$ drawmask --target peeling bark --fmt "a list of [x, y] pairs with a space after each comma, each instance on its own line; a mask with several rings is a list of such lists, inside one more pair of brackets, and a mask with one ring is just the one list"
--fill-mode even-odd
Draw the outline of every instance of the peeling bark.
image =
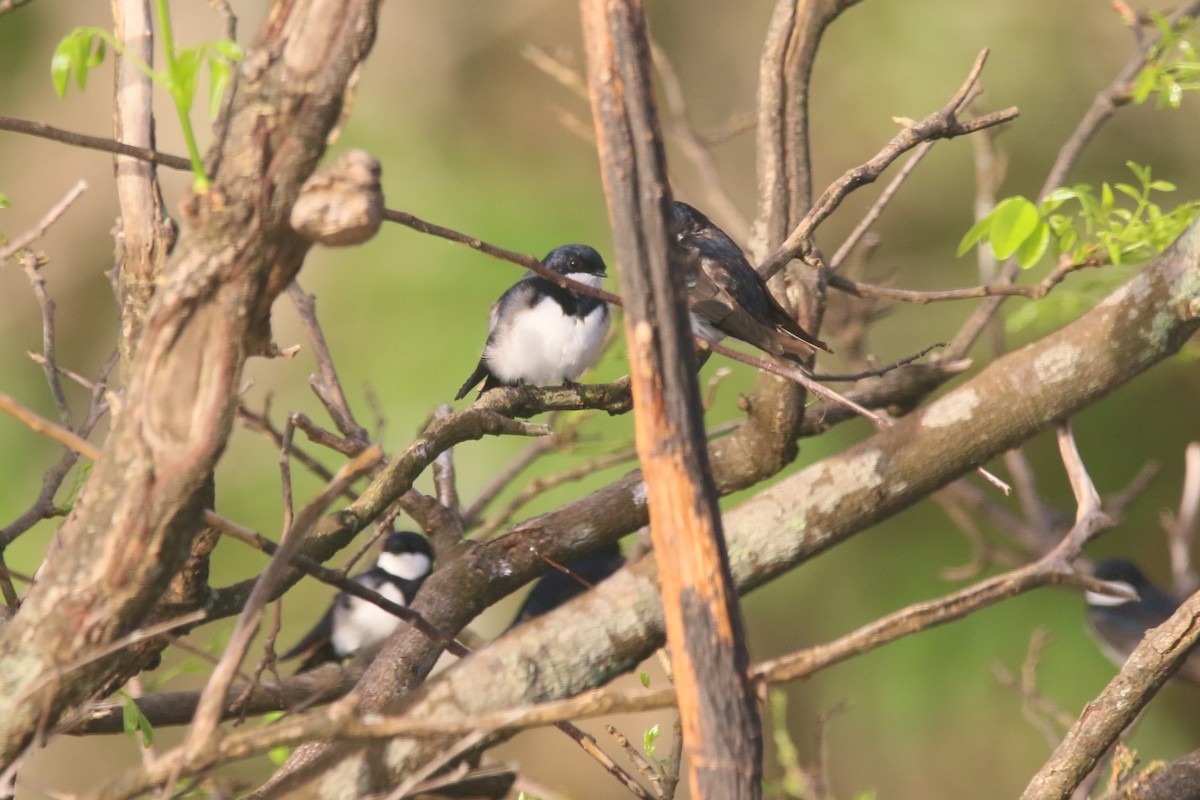
[[191, 552], [191, 544], [201, 529], [211, 471], [223, 450], [231, 428], [243, 364], [267, 336], [270, 303], [296, 272], [306, 249], [288, 227], [288, 214], [302, 183], [312, 173], [343, 110], [343, 98], [374, 38], [377, 4], [368, 0], [305, 0], [278, 3], [242, 66], [242, 80], [231, 106], [228, 134], [213, 152], [212, 188], [184, 202], [181, 238], [148, 309], [123, 402], [101, 456], [71, 514], [56, 537], [43, 570], [19, 612], [0, 635], [0, 764], [8, 766], [40, 727], [108, 685], [124, 669], [122, 653], [95, 658], [104, 646], [141, 625]]

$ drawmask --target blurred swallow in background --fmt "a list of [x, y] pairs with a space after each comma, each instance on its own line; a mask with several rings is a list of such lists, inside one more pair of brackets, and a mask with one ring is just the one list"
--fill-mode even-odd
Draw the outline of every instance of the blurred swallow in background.
[[[548, 385], [573, 381], [599, 359], [610, 322], [608, 304], [593, 297], [578, 294], [530, 272], [506, 291], [492, 307], [487, 340], [476, 369], [459, 390], [454, 399], [460, 399], [483, 380], [482, 393], [498, 386], [519, 384]], [[573, 280], [594, 288], [600, 287], [606, 274], [606, 265], [598, 252], [587, 245], [571, 244], [553, 249], [542, 262], [546, 267]]]
[[569, 575], [554, 567], [536, 583], [520, 607], [509, 628], [513, 627], [553, 610], [614, 574], [626, 563], [618, 543], [614, 542], [598, 551], [570, 562], [564, 566], [573, 574]]
[[777, 301], [736, 243], [702, 213], [690, 205], [677, 201], [673, 205], [673, 235], [670, 253], [674, 268], [685, 269], [693, 332], [708, 343], [715, 343], [728, 336], [744, 341], [770, 354], [797, 362], [805, 361], [818, 350], [830, 352], [825, 343], [805, 331]]
[[[400, 619], [372, 603], [342, 592], [338, 594], [321, 620], [300, 642], [279, 658], [283, 660], [305, 657], [297, 672], [308, 671], [328, 661], [340, 661], [387, 638], [400, 623]], [[397, 604], [407, 606], [411, 604], [420, 586], [432, 571], [434, 554], [427, 538], [412, 532], [402, 531], [389, 534], [374, 567], [353, 577], [355, 582]]]
[[[1088, 626], [1105, 656], [1118, 666], [1122, 666], [1150, 628], [1157, 627], [1175, 612], [1180, 603], [1150, 582], [1133, 563], [1122, 560], [1107, 560], [1096, 565], [1093, 575], [1097, 578], [1136, 592], [1139, 597], [1136, 601], [1090, 591], [1086, 592]], [[1193, 651], [1175, 675], [1193, 683], [1200, 683], [1200, 651]]]

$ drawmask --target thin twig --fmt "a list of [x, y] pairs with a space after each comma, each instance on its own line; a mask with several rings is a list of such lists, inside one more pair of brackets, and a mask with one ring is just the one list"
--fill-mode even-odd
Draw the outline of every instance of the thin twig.
[[[822, 385], [799, 369], [746, 355], [719, 344], [704, 342], [706, 346], [714, 352], [784, 378], [789, 379], [805, 387], [811, 393], [827, 401], [851, 410], [882, 428], [893, 424], [891, 420], [870, 410], [841, 394]], [[976, 468], [978, 474], [1006, 495], [1012, 490], [1006, 483], [981, 466]]]
[[1017, 497], [1024, 514], [1026, 525], [1037, 533], [1037, 537], [1048, 542], [1052, 535], [1048, 511], [1040, 496], [1038, 489], [1036, 476], [1031, 465], [1020, 449], [1014, 449], [1005, 453], [1004, 462], [1016, 487]]
[[293, 524], [289, 526], [271, 562], [261, 575], [245, 606], [223, 655], [215, 668], [199, 700], [194, 718], [181, 749], [188, 759], [210, 748], [222, 715], [225, 698], [253, 637], [258, 631], [262, 610], [269, 600], [274, 585], [288, 565], [303, 539], [341, 492], [341, 488], [375, 465], [383, 454], [378, 448], [370, 448], [357, 458], [345, 464], [323, 490], [300, 510]]
[[932, 351], [946, 346], [945, 342], [937, 342], [923, 348], [916, 353], [902, 358], [883, 367], [863, 371], [851, 374], [821, 374], [815, 373], [810, 376], [815, 380], [830, 382], [851, 382], [873, 377], [880, 377], [899, 368], [917, 361]]
[[750, 235], [750, 223], [738, 208], [725, 184], [710, 150], [710, 144], [702, 140], [695, 130], [689, 118], [686, 98], [675, 64], [652, 36], [650, 42], [652, 57], [659, 76], [659, 89], [665, 101], [664, 132], [696, 170], [699, 184], [709, 206], [735, 240], [745, 243]]
[[310, 383], [344, 437], [365, 448], [371, 441], [369, 434], [356, 420], [349, 406], [316, 314], [315, 297], [304, 292], [298, 282], [294, 281], [288, 287], [288, 294], [296, 309], [303, 327], [308, 337], [319, 372], [320, 380], [310, 379]]
[[[67, 210], [87, 188], [86, 182], [81, 180], [74, 185], [59, 202], [48, 211], [38, 222], [34, 227], [21, 234], [0, 250], [0, 263], [6, 261], [15, 254], [27, 248], [34, 242], [41, 238], [52, 225], [60, 219]], [[0, 122], [8, 118], [0, 116]]]
[[1023, 297], [1031, 299], [1041, 299], [1047, 295], [1070, 274], [1084, 268], [1101, 266], [1099, 261], [1090, 260], [1083, 262], [1070, 262], [1060, 263], [1043, 279], [1036, 284], [1022, 285], [1014, 284], [1007, 280], [1001, 280], [984, 285], [956, 289], [928, 291], [901, 289], [858, 282], [839, 274], [830, 274], [829, 286], [857, 297], [920, 304], [992, 297]]
[[904, 182], [933, 147], [935, 142], [926, 141], [914, 149], [913, 153], [881, 193], [872, 206], [844, 241], [829, 261], [829, 268], [836, 272], [863, 236], [868, 232]]
[[813, 394], [835, 404], [848, 408], [883, 428], [890, 424], [889, 420], [834, 391], [823, 386], [797, 368], [768, 361], [741, 353], [720, 344], [706, 343], [707, 347], [714, 352], [736, 361], [748, 364], [762, 370], [793, 381], [803, 386]]
[[5, 393], [0, 392], [0, 411], [5, 411], [19, 420], [32, 430], [47, 436], [69, 449], [95, 461], [100, 458], [100, 450], [77, 434], [60, 425], [53, 423], [30, 410]]
[[43, 352], [43, 369], [58, 412], [60, 423], [70, 429], [70, 408], [65, 395], [57, 367], [55, 340], [55, 303], [46, 292], [45, 281], [39, 270], [38, 258], [27, 250], [20, 259], [23, 267], [41, 311]]
[[[255, 412], [243, 403], [238, 406], [237, 414], [247, 428], [263, 433], [278, 449], [283, 445], [283, 432], [272, 424], [269, 414], [269, 398], [262, 412]], [[329, 482], [333, 476], [332, 472], [299, 446], [293, 442], [290, 451], [294, 459], [298, 461], [315, 476], [324, 482]], [[358, 496], [350, 487], [342, 495], [352, 500]]]
[[39, 122], [0, 115], [0, 129], [34, 136], [75, 146], [148, 161], [174, 169], [191, 172], [191, 164], [189, 159], [144, 148], [125, 144], [106, 137], [97, 137], [56, 128]]
[[[43, 474], [42, 486], [33, 504], [15, 520], [0, 531], [0, 549], [6, 547], [41, 520], [64, 514], [65, 510], [54, 506], [54, 498], [66, 477], [77, 461], [80, 453], [67, 446], [58, 462]], [[116, 363], [118, 355], [115, 351], [102, 368], [97, 381], [90, 386], [91, 396], [87, 415], [78, 428], [80, 438], [88, 436], [107, 412], [108, 406], [105, 396], [107, 376]]]
[[506, 466], [479, 494], [462, 514], [465, 527], [470, 527], [476, 522], [485, 508], [527, 468], [540, 457], [555, 450], [557, 446], [555, 435], [534, 440]]
[[406, 212], [386, 208], [383, 213], [383, 219], [402, 224], [419, 232], [443, 238], [466, 246], [495, 258], [522, 266], [536, 274], [576, 293], [602, 300], [617, 306], [622, 305], [620, 297], [609, 292], [574, 281], [546, 267], [537, 259], [531, 256], [504, 249], [446, 227], [427, 222]]
[[1022, 702], [1022, 712], [1025, 719], [1043, 735], [1051, 748], [1056, 747], [1062, 739], [1062, 734], [1073, 724], [1073, 719], [1036, 690], [1036, 664], [1047, 637], [1047, 631], [1038, 627], [1031, 637], [1019, 680], [1000, 663], [991, 665], [993, 674], [1001, 685], [1018, 695]]
[[630, 743], [627, 737], [611, 724], [605, 724], [605, 729], [633, 764], [636, 770], [647, 780], [651, 783], [657, 797], [661, 800], [667, 796], [665, 790], [662, 777], [652, 764], [634, 747]]
[[59, 374], [68, 378], [81, 387], [90, 391], [94, 389], [95, 385], [94, 381], [70, 369], [57, 364], [54, 364], [47, 360], [43, 354], [27, 350], [26, 354], [33, 362], [44, 368], [48, 368], [52, 369]]
[[826, 189], [779, 247], [757, 268], [764, 279], [769, 279], [793, 259], [807, 257], [812, 250], [812, 236], [819, 225], [833, 213], [847, 196], [856, 189], [873, 181], [902, 154], [926, 141], [963, 135], [1007, 122], [1019, 114], [1016, 107], [978, 117], [966, 122], [959, 122], [956, 117], [969, 98], [983, 68], [988, 53], [985, 49], [978, 56], [966, 80], [947, 104], [921, 121], [901, 131], [872, 159], [848, 171]]
[[[340, 436], [318, 425], [302, 412], [293, 412], [287, 416], [288, 422], [303, 431], [312, 442], [332, 450], [347, 457], [353, 457], [362, 451], [365, 447], [363, 443]], [[314, 393], [320, 397], [323, 389], [319, 381], [313, 375], [310, 379], [310, 387], [314, 389]]]
[[420, 785], [444, 767], [475, 749], [491, 735], [491, 730], [477, 730], [469, 733], [437, 756], [409, 775], [395, 787], [395, 789], [386, 795], [385, 800], [401, 800], [411, 794]]
[[515, 497], [489, 519], [481, 525], [474, 537], [480, 539], [487, 539], [507, 523], [519, 509], [546, 492], [564, 484], [584, 479], [601, 470], [636, 460], [638, 455], [634, 448], [597, 457], [570, 469], [551, 475], [534, 479]]
[[567, 721], [555, 722], [555, 727], [564, 732], [578, 744], [585, 753], [591, 757], [630, 792], [641, 800], [654, 800], [653, 796], [642, 787], [628, 772], [623, 769], [600, 748], [594, 737], [580, 729], [572, 723]]
[[[290, 453], [295, 428], [294, 415], [289, 415], [286, 419], [280, 446], [278, 462], [280, 471], [283, 506], [283, 512], [282, 527], [284, 531], [290, 530], [292, 526], [294, 508], [290, 464]], [[344, 487], [349, 488], [350, 482], [345, 482]], [[331, 478], [327, 483], [333, 483]]]

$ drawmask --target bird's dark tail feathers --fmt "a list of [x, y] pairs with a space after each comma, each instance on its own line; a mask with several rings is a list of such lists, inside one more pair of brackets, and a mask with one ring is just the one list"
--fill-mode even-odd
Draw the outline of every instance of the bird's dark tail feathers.
[[[477, 384], [486, 379], [492, 379], [491, 374], [486, 364], [485, 360], [481, 358], [475, 370], [458, 391], [454, 399], [459, 400], [466, 396]], [[490, 388], [485, 382], [484, 389]]]
[[786, 355], [801, 358], [807, 358], [811, 356], [818, 350], [833, 354], [828, 345], [805, 330], [788, 316], [785, 320], [781, 320], [777, 328], [781, 335], [777, 339]]

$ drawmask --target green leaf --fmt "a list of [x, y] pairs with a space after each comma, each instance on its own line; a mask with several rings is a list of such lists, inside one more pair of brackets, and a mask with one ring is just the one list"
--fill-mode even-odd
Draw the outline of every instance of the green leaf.
[[171, 94], [181, 114], [186, 114], [191, 108], [195, 94], [195, 87], [199, 71], [204, 62], [205, 54], [205, 45], [200, 45], [192, 47], [185, 48], [178, 53], [174, 66], [169, 75]]
[[85, 66], [89, 70], [99, 66], [104, 60], [106, 52], [106, 45], [104, 40], [98, 36], [94, 36], [89, 43], [89, 50], [94, 44], [94, 49], [87, 55], [84, 61]]
[[239, 45], [235, 42], [230, 40], [219, 40], [210, 44], [211, 48], [220, 56], [224, 59], [230, 62], [237, 62], [243, 60], [244, 54]]
[[219, 114], [221, 105], [227, 88], [230, 82], [230, 67], [228, 62], [218, 59], [209, 59], [209, 109], [210, 117], [215, 118]]
[[653, 756], [656, 746], [655, 742], [660, 735], [660, 730], [657, 724], [645, 731], [643, 739], [643, 749], [647, 756]]
[[1137, 105], [1145, 102], [1158, 86], [1161, 71], [1157, 64], [1147, 64], [1138, 74], [1135, 79], [1132, 91], [1132, 98]]
[[119, 692], [123, 698], [122, 712], [124, 733], [133, 738], [139, 731], [142, 736], [142, 746], [147, 749], [153, 745], [154, 734], [152, 726], [139, 707], [132, 696], [124, 692]]
[[77, 27], [62, 38], [56, 47], [51, 62], [51, 76], [56, 93], [60, 96], [64, 96], [71, 74], [75, 74], [76, 82], [81, 90], [85, 89], [89, 72], [103, 62], [106, 52], [105, 37], [108, 33], [95, 27]]
[[1150, 167], [1137, 164], [1136, 162], [1130, 160], [1125, 162], [1127, 167], [1130, 169], [1142, 184], [1146, 184], [1150, 182]]
[[1118, 183], [1114, 186], [1116, 190], [1130, 197], [1135, 201], [1139, 201], [1142, 199], [1143, 195], [1141, 190], [1128, 184]]
[[7, 197], [4, 193], [0, 192], [0, 208], [9, 207], [10, 203]]
[[961, 257], [985, 238], [990, 230], [992, 223], [992, 215], [989, 214], [976, 222], [972, 226], [962, 238], [956, 250], [956, 257]]
[[650, 677], [647, 672], [643, 671], [639, 671], [639, 679], [644, 688], [649, 688], [651, 681]]
[[1042, 216], [1046, 216], [1055, 211], [1065, 203], [1069, 201], [1078, 199], [1078, 192], [1070, 188], [1060, 187], [1047, 194], [1043, 199], [1039, 207], [1039, 211]]
[[1164, 192], [1170, 192], [1178, 190], [1176, 184], [1163, 180], [1156, 180], [1150, 183], [1149, 188], [1152, 190]]
[[56, 93], [60, 98], [64, 97], [70, 76], [71, 64], [69, 55], [61, 51], [61, 45], [55, 52], [52, 58], [51, 67], [51, 74], [54, 88]]
[[1046, 223], [1039, 221], [1039, 224], [1033, 233], [1022, 242], [1015, 253], [1018, 265], [1022, 269], [1028, 269], [1037, 264], [1048, 248], [1051, 236], [1050, 227]]
[[1106, 250], [1109, 260], [1115, 266], [1119, 266], [1121, 263], [1121, 250], [1117, 242], [1108, 242], [1106, 245]]
[[997, 258], [1003, 260], [1012, 255], [1029, 236], [1033, 234], [1041, 223], [1041, 219], [1035, 206], [1025, 198], [1017, 196], [1004, 199], [992, 213], [992, 223], [989, 239], [993, 252]]
[[1101, 195], [1100, 208], [1102, 212], [1107, 213], [1113, 208], [1115, 201], [1114, 194], [1111, 186], [1106, 181], [1101, 188]]

